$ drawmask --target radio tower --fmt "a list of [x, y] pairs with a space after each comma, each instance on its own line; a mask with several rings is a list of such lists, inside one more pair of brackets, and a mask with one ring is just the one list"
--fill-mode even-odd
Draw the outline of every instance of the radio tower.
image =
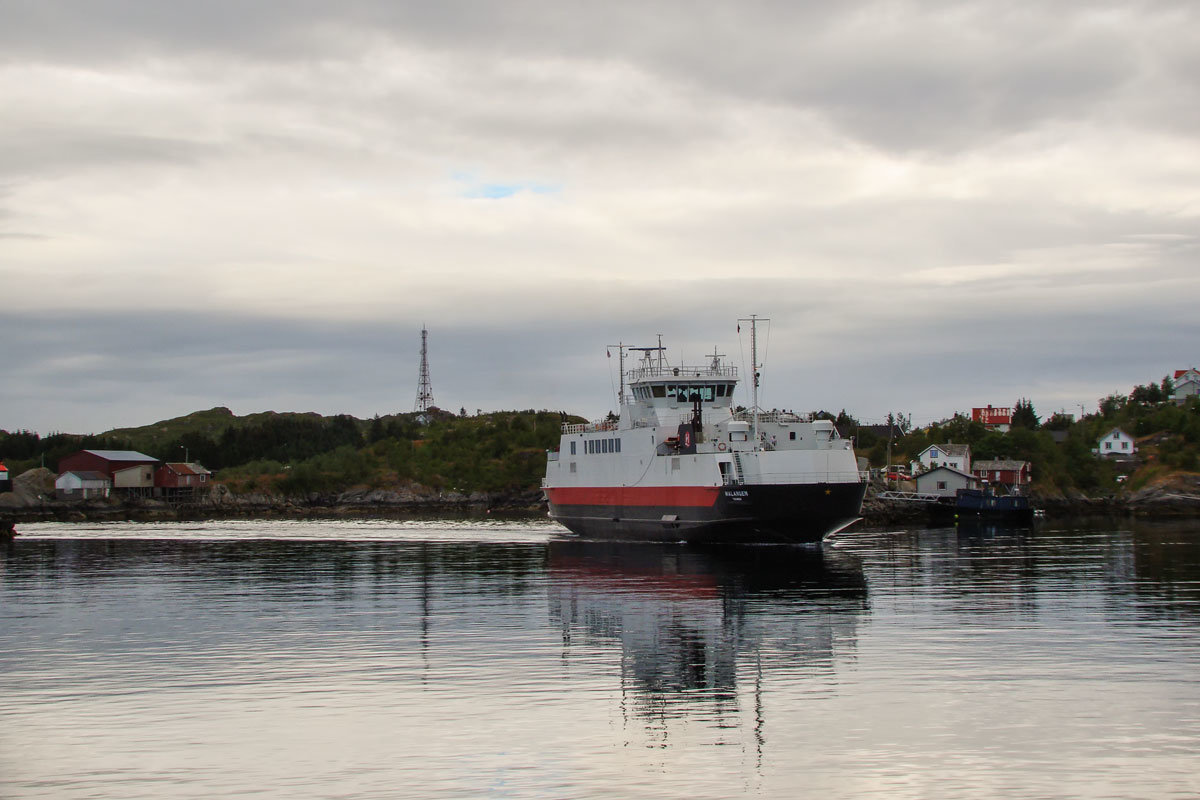
[[424, 412], [434, 405], [431, 382], [429, 372], [427, 348], [427, 331], [423, 325], [421, 333], [421, 354], [419, 384], [414, 410], [418, 412]]

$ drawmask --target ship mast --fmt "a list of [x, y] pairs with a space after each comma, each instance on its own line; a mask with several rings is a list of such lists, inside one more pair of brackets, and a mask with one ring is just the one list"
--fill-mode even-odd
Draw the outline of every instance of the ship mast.
[[760, 369], [762, 365], [758, 363], [756, 330], [758, 321], [765, 321], [770, 322], [768, 318], [759, 318], [753, 313], [749, 319], [738, 319], [739, 323], [743, 321], [749, 322], [751, 327], [751, 342], [752, 402], [752, 433], [756, 448], [760, 446], [759, 437], [759, 411], [758, 392], [760, 376]]
[[624, 368], [625, 354], [626, 349], [636, 349], [621, 343], [608, 345], [608, 348], [617, 347], [619, 351], [619, 377], [618, 404], [618, 410], [624, 405], [625, 399], [625, 394], [624, 390], [625, 384], [625, 372]]

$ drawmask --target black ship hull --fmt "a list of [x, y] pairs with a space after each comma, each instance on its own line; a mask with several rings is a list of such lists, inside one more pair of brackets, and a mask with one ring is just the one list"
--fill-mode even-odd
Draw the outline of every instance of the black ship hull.
[[546, 491], [551, 517], [581, 537], [693, 543], [814, 543], [859, 521], [866, 483], [793, 484], [730, 485], [714, 489], [715, 499], [709, 504], [686, 505], [643, 502], [638, 504], [557, 502], [553, 488]]

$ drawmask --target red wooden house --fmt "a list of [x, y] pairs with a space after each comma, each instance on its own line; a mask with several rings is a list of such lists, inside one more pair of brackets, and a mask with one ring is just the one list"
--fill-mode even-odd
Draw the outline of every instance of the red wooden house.
[[992, 484], [999, 484], [1013, 486], [1028, 485], [1031, 480], [1031, 462], [1005, 459], [996, 460], [977, 460], [972, 467], [972, 473], [981, 480], [985, 480]]
[[179, 462], [169, 462], [161, 465], [157, 470], [154, 477], [154, 484], [157, 489], [195, 489], [207, 487], [211, 478], [211, 472], [200, 465], [195, 463]]
[[107, 476], [111, 482], [114, 478], [117, 471], [139, 465], [157, 465], [159, 460], [136, 451], [106, 450], [82, 450], [63, 458], [58, 463], [58, 472], [62, 474], [68, 472], [81, 472], [94, 471]]

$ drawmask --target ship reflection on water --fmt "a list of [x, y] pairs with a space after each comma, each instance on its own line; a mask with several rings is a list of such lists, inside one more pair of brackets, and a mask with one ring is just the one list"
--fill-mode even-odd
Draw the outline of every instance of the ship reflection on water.
[[551, 619], [561, 630], [566, 662], [598, 649], [620, 648], [623, 712], [642, 718], [649, 728], [678, 717], [708, 717], [723, 726], [736, 728], [749, 712], [760, 744], [763, 721], [762, 692], [773, 676], [787, 674], [789, 681], [811, 679], [810, 689], [825, 691], [836, 677], [837, 661], [854, 653], [857, 623], [868, 611], [867, 585], [858, 558], [826, 549], [781, 546], [729, 547], [700, 550], [670, 545], [566, 540], [549, 544], [548, 593]]

